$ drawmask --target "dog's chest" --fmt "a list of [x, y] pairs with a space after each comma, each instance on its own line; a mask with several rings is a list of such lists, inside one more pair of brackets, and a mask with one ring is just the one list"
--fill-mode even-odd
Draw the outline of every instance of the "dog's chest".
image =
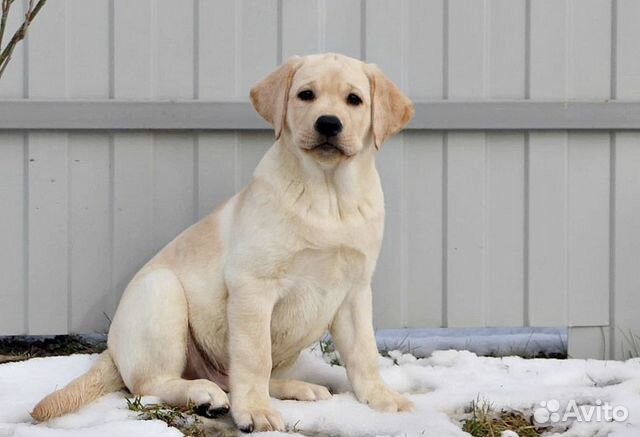
[[281, 297], [274, 309], [271, 326], [272, 338], [272, 349], [275, 365], [278, 360], [285, 360], [289, 354], [296, 354], [324, 333], [348, 292], [360, 283], [367, 269], [367, 260], [364, 254], [358, 250], [346, 247], [337, 247], [330, 249], [304, 249], [294, 255], [289, 266], [280, 281]]

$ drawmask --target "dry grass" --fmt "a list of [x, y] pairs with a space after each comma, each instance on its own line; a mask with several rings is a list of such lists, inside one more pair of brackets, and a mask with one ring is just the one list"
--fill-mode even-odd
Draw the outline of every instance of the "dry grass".
[[491, 404], [485, 401], [476, 400], [471, 403], [469, 410], [469, 418], [463, 420], [463, 430], [475, 437], [500, 437], [504, 431], [512, 431], [516, 433], [521, 437], [539, 437], [544, 430], [533, 425], [529, 417], [519, 411], [511, 410], [507, 410], [495, 411]]
[[129, 410], [139, 413], [139, 418], [143, 420], [160, 420], [168, 424], [168, 426], [178, 428], [185, 436], [192, 437], [205, 437], [206, 433], [202, 427], [202, 420], [196, 415], [192, 406], [185, 408], [178, 408], [165, 405], [155, 404], [142, 405], [140, 396], [133, 399], [127, 399], [127, 406]]
[[626, 332], [621, 330], [624, 340], [628, 346], [627, 358], [635, 358], [640, 357], [640, 336], [637, 335], [630, 331]]
[[174, 407], [164, 404], [142, 404], [140, 396], [132, 399], [127, 399], [127, 405], [130, 410], [139, 413], [140, 420], [159, 420], [165, 422], [168, 426], [177, 428], [181, 432], [188, 437], [235, 437], [240, 435], [239, 431], [235, 427], [228, 416], [226, 419], [215, 419], [215, 420], [203, 418], [196, 414], [194, 405], [190, 405], [186, 407]]
[[15, 362], [24, 361], [32, 357], [25, 355], [8, 355], [0, 354], [0, 364]]

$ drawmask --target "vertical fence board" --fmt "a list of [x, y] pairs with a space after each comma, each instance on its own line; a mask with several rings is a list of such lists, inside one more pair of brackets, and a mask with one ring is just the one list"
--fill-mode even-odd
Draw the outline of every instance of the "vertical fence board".
[[325, 52], [338, 52], [350, 56], [359, 57], [360, 53], [361, 11], [361, 2], [357, 0], [315, 0], [304, 2], [292, 0], [284, 0], [282, 4], [282, 55], [283, 61], [294, 55], [302, 55]]
[[485, 322], [488, 326], [521, 326], [524, 322], [523, 318], [524, 298], [523, 244], [524, 240], [524, 160], [523, 137], [522, 133], [488, 133], [487, 138], [487, 158], [486, 231], [485, 298], [484, 302]]
[[[609, 247], [609, 161], [610, 149], [608, 133], [570, 132], [568, 139], [569, 149], [568, 172], [568, 214], [567, 218], [568, 240], [568, 276], [567, 280], [568, 306], [568, 322], [570, 326], [596, 326], [609, 324], [609, 252], [604, 249]], [[610, 96], [611, 24], [611, 2], [601, 0], [569, 1], [568, 56], [568, 97], [574, 99], [595, 98], [606, 99]]]
[[611, 49], [611, 0], [569, 0], [570, 24], [568, 54], [569, 58], [568, 67], [568, 93], [570, 98], [581, 99], [608, 98], [610, 93]]
[[222, 133], [203, 133], [199, 135], [197, 167], [198, 179], [198, 197], [197, 214], [198, 218], [202, 218], [221, 205], [228, 199], [233, 196], [239, 188], [236, 184], [236, 158], [237, 134], [228, 132]]
[[192, 98], [194, 93], [193, 73], [194, 63], [194, 31], [193, 2], [176, 2], [172, 0], [156, 0], [157, 16], [157, 22], [152, 24], [152, 35], [154, 39], [155, 46], [152, 52], [155, 56], [155, 68], [157, 72], [157, 78], [155, 96], [159, 98]]
[[583, 359], [591, 358], [592, 359], [607, 359], [610, 352], [608, 339], [610, 335], [610, 328], [606, 326], [590, 326], [586, 327], [573, 327], [568, 329], [568, 355], [570, 358]]
[[486, 79], [484, 58], [485, 54], [484, 43], [486, 30], [484, 26], [485, 2], [473, 0], [449, 0], [448, 46], [448, 82], [450, 98], [478, 99], [484, 97]]
[[[241, 46], [241, 56], [240, 63], [242, 70], [239, 83], [239, 96], [247, 96], [250, 88], [256, 83], [274, 70], [279, 62], [278, 30], [277, 1], [273, 0], [262, 1], [254, 0], [242, 0], [241, 21], [242, 25]], [[266, 151], [274, 142], [273, 131], [238, 133], [237, 148], [237, 177], [240, 187], [246, 186], [251, 180], [255, 167]]]
[[[67, 333], [69, 326], [69, 219], [68, 136], [65, 132], [36, 132], [28, 135], [28, 249], [28, 334]], [[28, 55], [28, 95], [32, 98], [64, 98], [67, 94], [67, 5], [65, 1], [39, 15], [36, 24], [30, 29]]]
[[485, 247], [484, 234], [485, 174], [485, 160], [486, 152], [482, 134], [472, 132], [458, 133], [448, 133], [447, 190], [448, 221], [447, 228], [447, 288], [449, 304], [447, 318], [449, 327], [484, 326], [483, 302], [484, 268], [484, 251]]
[[609, 305], [609, 254], [607, 249], [609, 245], [609, 135], [605, 133], [573, 133], [569, 135], [568, 208], [568, 320], [570, 326], [589, 326], [608, 325]]
[[537, 0], [531, 2], [530, 47], [530, 91], [532, 99], [564, 99], [567, 94], [567, 64], [566, 60], [567, 54], [567, 3], [554, 0]]
[[566, 280], [567, 262], [566, 255], [567, 245], [566, 222], [567, 218], [566, 191], [567, 167], [567, 153], [566, 134], [551, 132], [530, 133], [529, 205], [529, 317], [531, 326], [563, 326], [567, 324], [566, 313]]
[[442, 191], [442, 181], [443, 137], [442, 133], [406, 132], [404, 136], [404, 187], [406, 199], [406, 226], [404, 231], [407, 235], [405, 251], [406, 251], [407, 323], [408, 327], [438, 327], [442, 325]]
[[[242, 68], [239, 84], [239, 96], [247, 96], [250, 88], [256, 83], [274, 70], [280, 60], [278, 56], [281, 49], [278, 45], [278, 29], [277, 2], [273, 0], [266, 1], [244, 0], [242, 4], [241, 15], [241, 55], [240, 64]], [[248, 132], [239, 134], [237, 139], [238, 177], [241, 186], [245, 186], [250, 181], [255, 167], [274, 140], [272, 132]]]
[[[613, 294], [612, 345], [613, 357], [620, 359], [629, 357], [633, 349], [627, 338], [631, 334], [640, 335], [640, 319], [637, 312], [640, 307], [640, 270], [637, 265], [640, 258], [640, 204], [640, 171], [640, 132], [619, 132], [614, 134], [614, 154], [613, 205], [614, 209], [613, 246]], [[617, 0], [617, 38], [615, 42], [617, 46], [617, 59], [614, 95], [620, 99], [640, 99], [640, 28], [637, 21], [640, 16], [640, 2], [632, 0]]]
[[277, 0], [241, 0], [241, 27], [237, 30], [240, 34], [240, 70], [238, 75], [239, 79], [239, 96], [246, 98], [251, 87], [268, 74], [273, 71], [279, 62], [278, 55], [279, 50], [278, 43], [278, 31]]
[[[374, 307], [374, 322], [377, 327], [406, 326], [407, 320], [406, 272], [407, 267], [405, 247], [406, 243], [405, 224], [404, 182], [402, 178], [404, 146], [403, 135], [387, 140], [376, 158], [385, 196], [386, 217], [384, 237], [373, 285]], [[404, 88], [403, 72], [405, 43], [402, 26], [406, 5], [405, 1], [398, 3], [381, 0], [368, 2], [366, 8], [366, 49], [367, 61], [376, 63], [400, 88]]]
[[407, 57], [408, 65], [407, 70], [407, 89], [413, 99], [441, 99], [443, 92], [443, 20], [443, 1], [436, 1], [410, 0], [407, 22], [403, 25], [409, 27], [410, 36], [407, 42], [408, 46]]
[[194, 209], [194, 163], [193, 136], [188, 133], [164, 133], [154, 136], [154, 243], [156, 249], [160, 249], [187, 227], [192, 224], [195, 216]]
[[79, 333], [89, 333], [103, 331], [108, 327], [108, 320], [102, 314], [111, 310], [111, 255], [110, 142], [106, 134], [70, 134], [69, 139], [70, 215], [70, 294], [71, 302], [69, 331]]
[[383, 187], [385, 199], [385, 227], [382, 245], [373, 283], [374, 325], [379, 328], [400, 327], [406, 325], [406, 290], [403, 276], [406, 268], [405, 253], [403, 249], [403, 228], [404, 184], [401, 176], [403, 167], [403, 139], [399, 135], [386, 141], [377, 157], [377, 165]]
[[[154, 250], [153, 206], [154, 186], [154, 165], [153, 134], [140, 132], [134, 133], [115, 132], [113, 136], [112, 155], [113, 228], [112, 255], [112, 276], [111, 280], [112, 296], [111, 310], [106, 313], [111, 318], [127, 284], [139, 268], [148, 261]], [[156, 91], [157, 75], [156, 67], [155, 38], [157, 3], [151, 0], [136, 1], [132, 3], [124, 0], [113, 0], [113, 59], [114, 64], [113, 91], [116, 99], [150, 99]]]
[[488, 51], [488, 95], [495, 99], [512, 99], [524, 97], [525, 67], [525, 0], [492, 0], [488, 5], [489, 20], [485, 32], [489, 33], [488, 42], [489, 46], [484, 49]]
[[325, 12], [324, 47], [320, 47], [321, 51], [334, 52], [338, 52], [353, 57], [360, 58], [364, 55], [361, 52], [362, 19], [361, 12], [361, 0], [324, 0]]
[[[102, 314], [111, 310], [111, 248], [110, 139], [107, 134], [95, 134], [71, 133], [69, 137], [69, 279], [69, 331], [82, 333], [104, 331], [108, 326], [108, 320]], [[67, 0], [68, 13], [67, 36], [68, 45], [67, 58], [67, 84], [69, 97], [79, 99], [108, 98], [110, 93], [110, 22], [104, 18], [109, 16], [109, 0], [86, 2], [79, 0]]]
[[617, 56], [616, 61], [617, 65], [616, 72], [617, 98], [624, 99], [640, 99], [640, 44], [637, 43], [640, 36], [640, 29], [638, 25], [638, 17], [640, 17], [640, 3], [635, 0], [617, 0], [617, 14], [616, 18], [618, 31], [616, 43], [617, 49]]
[[[567, 133], [554, 131], [540, 132], [529, 133], [529, 199], [528, 203], [529, 221], [528, 283], [529, 295], [529, 321], [532, 326], [564, 326], [567, 322], [567, 231], [566, 227], [567, 213], [567, 178], [568, 154]], [[564, 99], [567, 95], [567, 74], [568, 16], [567, 3], [550, 0], [538, 0], [530, 3], [530, 81], [528, 93], [531, 99]]]
[[66, 1], [60, 1], [53, 7], [49, 6], [38, 15], [37, 20], [29, 30], [28, 65], [29, 70], [28, 97], [33, 98], [56, 98], [65, 97], [67, 92], [67, 35], [66, 31], [68, 24], [66, 20], [68, 6]]
[[114, 136], [113, 155], [113, 200], [113, 269], [112, 275], [113, 310], [108, 314], [111, 318], [116, 305], [128, 282], [142, 265], [148, 261], [154, 250], [153, 204], [154, 186], [154, 159], [152, 134], [145, 133]]
[[15, 133], [0, 133], [0, 205], [2, 205], [2, 214], [0, 230], [0, 276], [2, 280], [2, 287], [0, 291], [0, 308], [5, 309], [0, 320], [0, 335], [25, 334], [25, 298], [27, 290], [25, 288], [25, 263], [26, 259], [25, 246], [25, 206], [24, 135]]
[[[489, 326], [520, 326], [525, 322], [524, 317], [525, 292], [524, 287], [524, 163], [524, 135], [520, 133], [496, 133], [486, 133], [487, 153], [486, 181], [485, 265], [484, 284], [485, 296], [484, 301], [485, 323]], [[495, 0], [487, 3], [486, 40], [487, 87], [486, 94], [493, 99], [512, 99], [523, 98], [525, 94], [525, 41], [526, 21], [525, 0]]]
[[[67, 0], [68, 14], [68, 68], [67, 72], [68, 94], [70, 98], [79, 98], [96, 99], [109, 97], [109, 25], [109, 0], [98, 0], [89, 2], [82, 0]], [[49, 13], [48, 7], [54, 6], [50, 4], [43, 9], [42, 14]], [[39, 22], [33, 25], [38, 26]]]
[[198, 33], [198, 97], [202, 99], [217, 99], [226, 100], [234, 98], [237, 93], [236, 87], [237, 81], [236, 77], [240, 73], [237, 69], [238, 48], [236, 34], [242, 30], [236, 28], [235, 12], [239, 6], [239, 2], [203, 0], [199, 0]]
[[629, 339], [631, 335], [640, 336], [640, 319], [637, 312], [640, 307], [640, 270], [639, 266], [640, 250], [640, 187], [640, 133], [634, 132], [616, 133], [615, 146], [615, 222], [614, 260], [613, 271], [615, 278], [614, 311], [615, 318], [612, 322], [614, 357], [620, 359], [629, 357], [634, 351]]
[[140, 99], [147, 99], [151, 97], [151, 90], [154, 86], [155, 78], [151, 68], [152, 48], [151, 16], [155, 13], [154, 0], [143, 0], [132, 2], [125, 0], [113, 0], [114, 4], [113, 41], [114, 63], [113, 67], [114, 73], [113, 81], [115, 98]]
[[324, 2], [323, 0], [313, 0], [302, 2], [295, 0], [282, 0], [282, 59], [283, 61], [294, 55], [301, 56], [316, 53], [323, 51], [320, 47], [324, 45], [324, 25], [321, 29], [321, 21], [324, 21], [325, 15]]
[[[237, 2], [199, 0], [199, 63], [198, 98], [209, 99], [234, 100], [240, 94], [245, 95], [247, 90], [238, 91], [238, 35], [241, 31], [235, 18], [241, 5]], [[237, 132], [195, 132], [196, 140], [195, 150], [196, 156], [195, 169], [197, 176], [196, 184], [197, 195], [196, 213], [198, 219], [206, 216], [236, 192], [236, 160], [238, 136]]]
[[[484, 326], [483, 308], [485, 248], [484, 234], [485, 228], [484, 206], [485, 202], [485, 165], [486, 153], [485, 134], [481, 132], [448, 132], [447, 137], [448, 150], [447, 173], [447, 237], [447, 272], [447, 326]], [[484, 3], [470, 0], [451, 0], [448, 4], [448, 98], [478, 99], [485, 95], [485, 35], [484, 21], [486, 12]]]
[[404, 88], [403, 72], [405, 64], [405, 56], [406, 42], [404, 38], [404, 12], [407, 6], [406, 1], [392, 2], [384, 0], [367, 1], [366, 12], [366, 52], [367, 62], [375, 63], [383, 70], [387, 77], [396, 83], [399, 87]]
[[69, 266], [68, 247], [69, 230], [68, 213], [68, 153], [67, 134], [49, 132], [47, 133], [31, 133], [29, 139], [29, 176], [28, 247], [29, 259], [28, 300], [29, 334], [65, 334], [68, 329], [68, 315]]

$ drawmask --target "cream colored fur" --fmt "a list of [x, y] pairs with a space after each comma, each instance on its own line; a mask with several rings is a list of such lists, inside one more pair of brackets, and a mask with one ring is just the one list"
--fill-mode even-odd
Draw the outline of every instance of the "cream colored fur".
[[39, 421], [45, 421], [55, 417], [75, 411], [84, 405], [96, 399], [104, 394], [119, 390], [124, 388], [124, 384], [113, 361], [110, 356], [108, 351], [104, 351], [100, 356], [90, 371], [69, 383], [67, 386], [48, 395], [33, 409], [32, 416]]
[[[45, 420], [73, 410], [107, 392], [125, 386], [134, 394], [154, 395], [171, 404], [181, 405], [190, 401], [218, 408], [229, 405], [228, 394], [219, 387], [229, 384], [231, 412], [241, 430], [283, 430], [282, 416], [272, 407], [269, 396], [303, 400], [327, 399], [330, 395], [326, 388], [304, 382], [276, 379], [282, 370], [294, 362], [300, 352], [329, 330], [343, 359], [357, 399], [378, 410], [391, 412], [412, 410], [412, 403], [386, 386], [379, 377], [372, 319], [371, 281], [382, 240], [384, 221], [384, 202], [379, 176], [375, 166], [375, 152], [385, 139], [402, 128], [414, 116], [411, 102], [375, 67], [341, 55], [327, 54], [292, 59], [251, 90], [253, 106], [275, 128], [277, 139], [257, 167], [249, 185], [206, 218], [190, 227], [158, 253], [132, 280], [123, 295], [109, 332], [108, 349], [89, 373], [41, 401], [32, 413], [35, 420]], [[335, 140], [338, 149], [313, 148], [325, 141], [313, 128], [320, 115], [336, 115], [345, 126]], [[301, 90], [312, 90], [316, 97], [310, 102], [297, 97]], [[356, 94], [363, 102], [357, 105], [347, 103], [348, 94]]]

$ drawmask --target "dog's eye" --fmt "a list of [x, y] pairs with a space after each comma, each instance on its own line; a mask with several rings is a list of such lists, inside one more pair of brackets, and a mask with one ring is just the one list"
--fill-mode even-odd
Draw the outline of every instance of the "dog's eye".
[[300, 92], [297, 95], [300, 100], [306, 101], [310, 101], [314, 99], [315, 98], [315, 94], [310, 90], [304, 90]]
[[357, 106], [361, 104], [362, 102], [361, 98], [356, 95], [352, 93], [348, 95], [347, 99], [347, 103], [350, 105]]

